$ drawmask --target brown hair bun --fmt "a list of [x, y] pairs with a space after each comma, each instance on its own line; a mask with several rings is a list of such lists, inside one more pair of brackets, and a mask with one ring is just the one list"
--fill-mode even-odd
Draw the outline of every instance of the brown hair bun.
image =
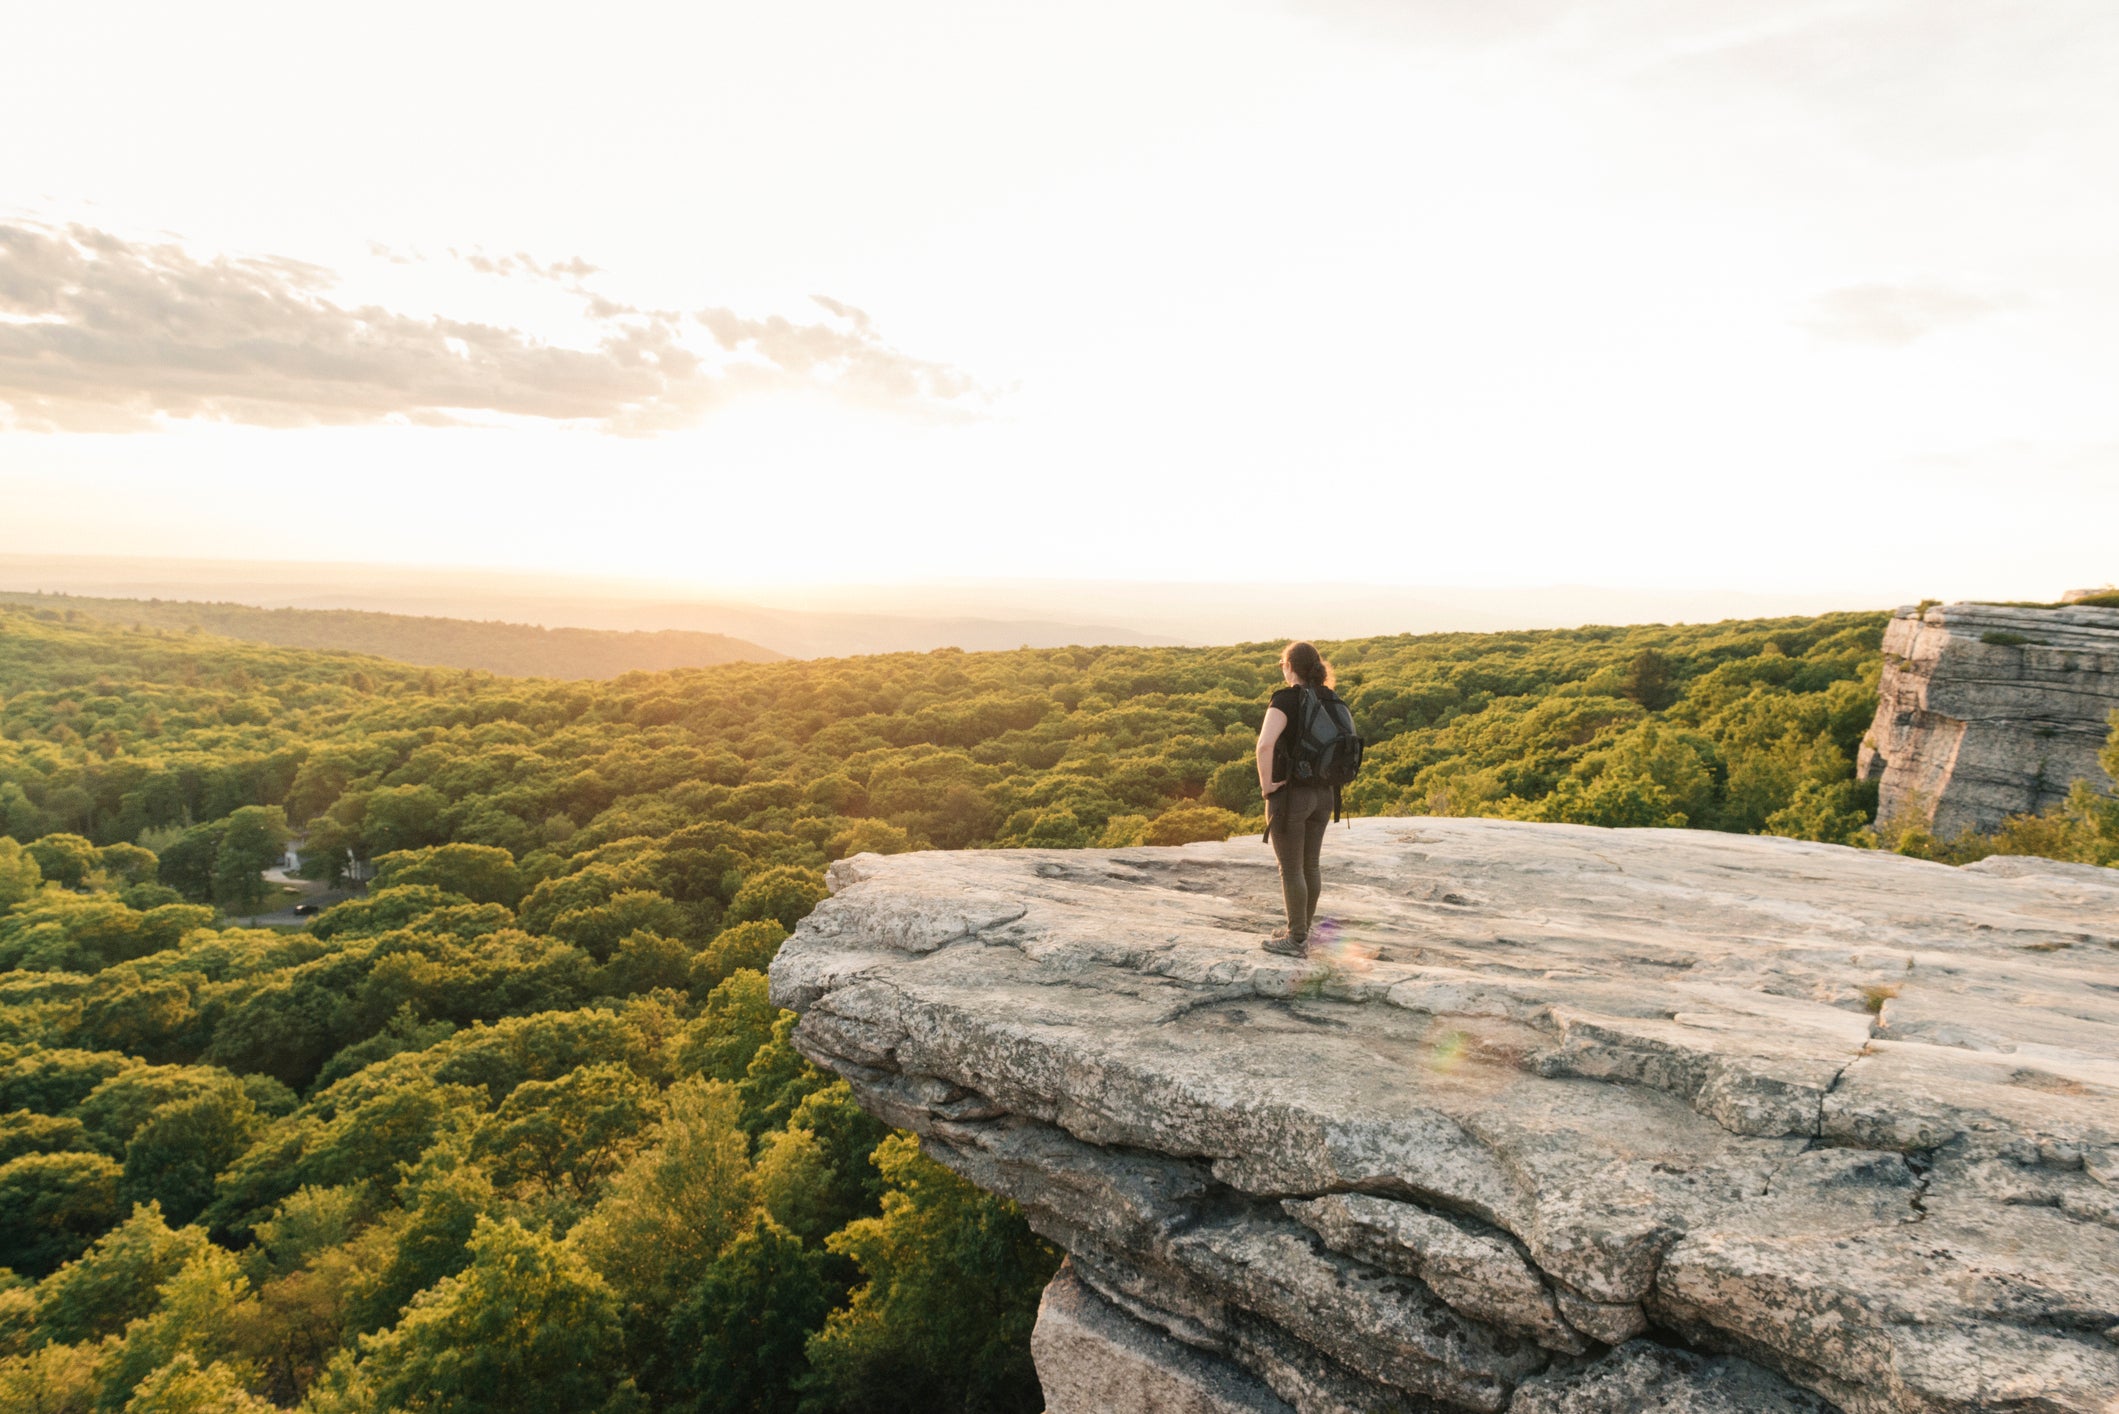
[[1335, 681], [1333, 670], [1313, 645], [1306, 641], [1295, 641], [1289, 643], [1283, 651], [1280, 662], [1284, 672], [1292, 671], [1300, 681], [1313, 688], [1332, 688]]

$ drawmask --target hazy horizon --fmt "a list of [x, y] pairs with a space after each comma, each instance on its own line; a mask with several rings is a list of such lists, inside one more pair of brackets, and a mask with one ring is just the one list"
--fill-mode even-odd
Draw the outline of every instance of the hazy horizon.
[[[212, 561], [164, 557], [25, 556], [0, 552], [0, 591], [166, 600], [221, 600], [270, 608], [351, 609], [600, 629], [683, 629], [724, 633], [801, 657], [953, 646], [981, 649], [1070, 644], [1206, 645], [1302, 636], [1327, 639], [1414, 633], [1580, 627], [1588, 624], [1689, 623], [1892, 607], [1922, 598], [2001, 598], [1999, 594], [1918, 592], [1868, 597], [1851, 590], [1787, 593], [1552, 585], [1487, 587], [1314, 583], [1307, 584], [1019, 580], [741, 590], [609, 576], [534, 575], [445, 566], [400, 566], [314, 561]], [[2070, 586], [2041, 588], [2031, 597], [2051, 599]]]

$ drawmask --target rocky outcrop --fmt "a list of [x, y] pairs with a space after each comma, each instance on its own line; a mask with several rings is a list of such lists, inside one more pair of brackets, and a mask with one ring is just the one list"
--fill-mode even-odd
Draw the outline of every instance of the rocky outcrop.
[[1046, 1296], [1034, 1346], [1051, 1413], [1326, 1411], [2114, 1411], [2119, 1401], [2119, 871], [2010, 858], [1961, 869], [1880, 853], [1766, 838], [1466, 820], [1362, 820], [1331, 834], [1316, 956], [1283, 960], [1258, 949], [1278, 896], [1270, 854], [1253, 839], [1167, 849], [934, 853], [841, 861], [833, 888], [772, 965], [774, 998], [802, 1013], [796, 1044], [850, 1081], [862, 1103], [977, 1184], [1010, 1197], [1070, 1258]]
[[2065, 798], [2074, 780], [2110, 785], [2097, 759], [2111, 732], [2111, 714], [2119, 709], [2119, 609], [2079, 606], [2033, 610], [1973, 603], [1900, 609], [1886, 630], [1880, 706], [1857, 763], [1860, 776], [1878, 782], [1880, 823], [1918, 815], [1946, 838], [1967, 830], [1992, 831], [2012, 814], [2041, 812]]

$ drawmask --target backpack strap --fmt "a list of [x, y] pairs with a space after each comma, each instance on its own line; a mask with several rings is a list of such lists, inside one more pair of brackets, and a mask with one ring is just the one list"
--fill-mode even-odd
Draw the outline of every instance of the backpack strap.
[[[1333, 786], [1334, 797], [1332, 821], [1336, 823], [1340, 821], [1342, 812], [1342, 785], [1336, 782]], [[1337, 694], [1333, 693], [1334, 700], [1338, 701]], [[1322, 708], [1322, 710], [1329, 710], [1329, 708]], [[1350, 828], [1350, 819], [1348, 823]]]
[[[1292, 780], [1293, 743], [1288, 740], [1287, 734], [1292, 724], [1284, 726], [1280, 739], [1276, 743], [1275, 756], [1280, 755], [1282, 748], [1286, 749], [1290, 764], [1289, 779]], [[1266, 824], [1261, 836], [1262, 842], [1270, 843], [1272, 824], [1272, 797], [1269, 792], [1264, 797]], [[1283, 791], [1287, 789], [1289, 781], [1283, 781], [1280, 786]]]

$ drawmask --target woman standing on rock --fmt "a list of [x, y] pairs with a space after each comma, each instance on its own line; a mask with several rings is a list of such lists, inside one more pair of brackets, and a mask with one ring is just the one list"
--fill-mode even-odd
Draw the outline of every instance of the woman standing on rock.
[[1352, 743], [1354, 763], [1358, 765], [1359, 747], [1347, 709], [1333, 690], [1334, 672], [1310, 642], [1289, 642], [1280, 657], [1285, 686], [1273, 694], [1258, 737], [1256, 755], [1260, 786], [1267, 808], [1266, 836], [1278, 859], [1287, 927], [1263, 942], [1267, 952], [1303, 957], [1321, 889], [1320, 858], [1323, 833], [1337, 813], [1338, 789], [1331, 778], [1347, 743]]

